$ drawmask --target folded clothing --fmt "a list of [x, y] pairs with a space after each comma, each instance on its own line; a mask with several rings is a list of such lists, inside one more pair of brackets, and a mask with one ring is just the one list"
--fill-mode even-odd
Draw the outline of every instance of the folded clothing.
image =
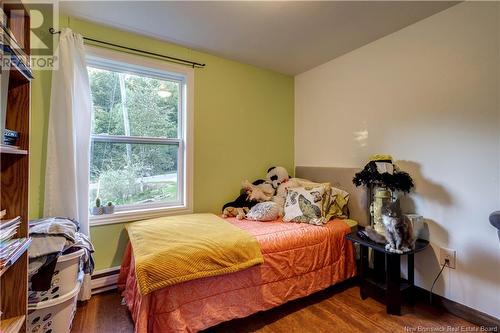
[[32, 242], [28, 252], [29, 260], [29, 267], [28, 271], [31, 290], [38, 291], [45, 291], [50, 289], [52, 278], [58, 257], [62, 254], [73, 252], [80, 249], [84, 249], [85, 253], [82, 260], [84, 273], [91, 274], [94, 268], [94, 263], [92, 255], [95, 249], [87, 236], [79, 232], [79, 224], [77, 221], [60, 217], [51, 217], [42, 219], [30, 221], [30, 235]]
[[39, 234], [33, 234], [29, 233], [32, 240], [29, 250], [29, 258], [32, 259], [36, 258], [45, 257], [50, 254], [61, 253], [67, 249], [67, 239], [62, 236], [46, 236]]
[[71, 241], [75, 241], [75, 234], [79, 229], [79, 222], [67, 218], [55, 217], [50, 217], [37, 220], [30, 221], [30, 235], [40, 235], [49, 236], [47, 235], [55, 236], [59, 235], [64, 237]]

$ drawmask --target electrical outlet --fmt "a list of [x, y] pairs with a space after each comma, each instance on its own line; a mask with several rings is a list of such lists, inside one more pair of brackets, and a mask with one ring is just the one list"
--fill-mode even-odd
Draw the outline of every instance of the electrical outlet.
[[440, 248], [440, 265], [444, 264], [447, 259], [448, 261], [448, 267], [454, 269], [456, 268], [456, 250], [452, 249], [442, 248]]

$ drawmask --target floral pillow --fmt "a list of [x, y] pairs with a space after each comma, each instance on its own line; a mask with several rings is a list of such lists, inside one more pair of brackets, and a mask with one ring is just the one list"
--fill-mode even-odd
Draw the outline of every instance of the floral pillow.
[[318, 187], [323, 187], [324, 191], [324, 193], [322, 203], [322, 216], [325, 217], [325, 215], [328, 211], [330, 207], [331, 199], [331, 190], [332, 188], [329, 182], [321, 183], [313, 182], [309, 180], [303, 179], [298, 179], [296, 180], [300, 182], [300, 187], [303, 187], [308, 190]]
[[278, 204], [274, 202], [268, 201], [270, 202], [262, 202], [257, 204], [250, 209], [245, 218], [249, 220], [260, 221], [272, 221], [278, 219], [280, 210]]
[[323, 216], [323, 211], [322, 209], [325, 190], [323, 186], [314, 187], [314, 188], [307, 189], [303, 187], [292, 188], [288, 188], [285, 203], [283, 220], [286, 222], [292, 222], [307, 223], [317, 225], [322, 225], [327, 221]]

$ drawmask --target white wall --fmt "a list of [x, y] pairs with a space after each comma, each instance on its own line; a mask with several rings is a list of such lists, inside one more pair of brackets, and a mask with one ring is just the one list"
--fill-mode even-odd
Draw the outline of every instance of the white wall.
[[297, 76], [295, 80], [295, 160], [297, 166], [363, 166], [372, 153], [391, 153], [401, 167], [416, 179], [416, 191], [405, 208], [424, 215], [429, 225], [432, 248], [416, 256], [416, 284], [428, 290], [439, 269], [438, 257], [440, 246], [457, 250], [457, 270], [445, 270], [442, 280], [437, 284], [436, 293], [496, 317], [500, 317], [500, 240], [488, 221], [489, 212], [500, 209], [500, 174], [499, 43], [499, 4], [474, 2], [460, 4]]

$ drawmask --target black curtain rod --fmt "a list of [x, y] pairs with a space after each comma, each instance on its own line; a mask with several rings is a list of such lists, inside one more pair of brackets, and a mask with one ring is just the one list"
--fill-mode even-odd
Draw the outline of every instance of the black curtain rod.
[[[199, 63], [188, 60], [183, 59], [164, 55], [147, 51], [142, 50], [128, 47], [108, 42], [85, 37], [82, 38], [85, 40], [110, 46], [129, 50], [135, 52], [145, 54], [156, 57], [162, 58], [170, 62], [176, 63], [178, 64], [190, 66], [194, 68], [205, 68], [206, 64]], [[62, 31], [57, 31], [52, 27], [48, 29], [51, 34], [60, 34]]]

